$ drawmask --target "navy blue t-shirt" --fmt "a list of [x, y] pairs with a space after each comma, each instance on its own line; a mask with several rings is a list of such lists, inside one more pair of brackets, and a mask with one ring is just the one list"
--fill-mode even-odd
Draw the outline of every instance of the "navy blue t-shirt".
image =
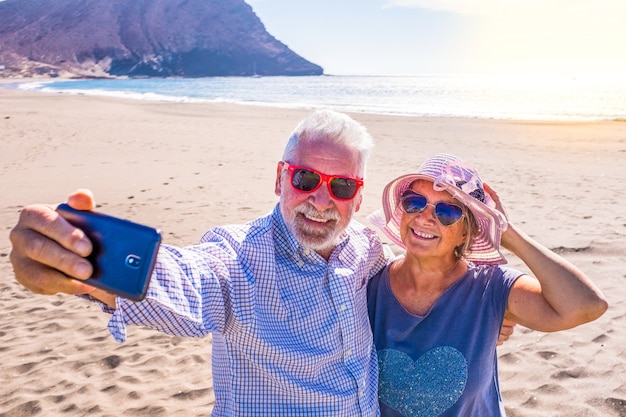
[[470, 264], [466, 273], [440, 296], [425, 316], [411, 315], [397, 300], [389, 288], [389, 265], [370, 281], [368, 289], [368, 307], [379, 363], [379, 398], [382, 416], [426, 417], [479, 416], [505, 416], [498, 381], [496, 346], [502, 324], [510, 290], [515, 281], [522, 273], [513, 269], [489, 266], [476, 266]]

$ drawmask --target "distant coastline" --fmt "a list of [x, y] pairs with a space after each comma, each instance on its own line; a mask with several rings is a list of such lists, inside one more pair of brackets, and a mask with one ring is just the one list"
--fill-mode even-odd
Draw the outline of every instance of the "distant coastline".
[[179, 77], [159, 78], [132, 78], [122, 77], [107, 79], [98, 78], [80, 79], [4, 79], [0, 82], [20, 89], [56, 93], [109, 96], [138, 100], [185, 103], [227, 103], [300, 109], [319, 107], [327, 107], [346, 112], [402, 116], [435, 117], [455, 117], [481, 119], [534, 121], [571, 121], [575, 122], [596, 121], [626, 122], [626, 76], [574, 77], [563, 75], [526, 75], [425, 74], [413, 76], [352, 76], [338, 75], [316, 76], [224, 77], [186, 78]]

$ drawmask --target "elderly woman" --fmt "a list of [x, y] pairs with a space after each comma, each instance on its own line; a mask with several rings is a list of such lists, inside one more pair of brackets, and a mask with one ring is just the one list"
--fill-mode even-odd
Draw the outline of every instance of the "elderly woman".
[[[388, 237], [407, 251], [370, 281], [368, 291], [368, 306], [379, 362], [379, 398], [382, 416], [504, 416], [504, 412], [498, 383], [496, 345], [504, 317], [529, 328], [546, 332], [568, 329], [600, 317], [607, 310], [607, 303], [601, 292], [586, 275], [570, 263], [533, 240], [508, 220], [495, 192], [482, 182], [475, 170], [453, 155], [439, 154], [427, 160], [415, 173], [402, 176], [389, 183], [383, 191], [383, 209], [369, 217]], [[506, 263], [499, 250], [500, 244], [525, 262], [535, 277], [499, 265]]]

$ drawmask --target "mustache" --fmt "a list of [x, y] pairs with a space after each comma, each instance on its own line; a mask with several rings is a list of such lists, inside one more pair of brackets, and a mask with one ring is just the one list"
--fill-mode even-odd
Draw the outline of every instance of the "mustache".
[[304, 203], [296, 207], [296, 211], [306, 216], [311, 217], [327, 220], [338, 221], [340, 218], [340, 216], [336, 209], [332, 208], [324, 211], [318, 211], [315, 207], [308, 203]]

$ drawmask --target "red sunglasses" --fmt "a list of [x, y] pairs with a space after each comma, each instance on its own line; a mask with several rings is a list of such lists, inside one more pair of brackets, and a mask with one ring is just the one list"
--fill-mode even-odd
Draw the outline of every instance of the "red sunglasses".
[[355, 197], [359, 189], [364, 183], [362, 179], [353, 178], [341, 176], [335, 176], [327, 175], [307, 167], [292, 165], [284, 161], [282, 163], [283, 169], [289, 170], [290, 176], [290, 181], [293, 188], [301, 192], [310, 193], [315, 191], [320, 187], [323, 182], [327, 183], [329, 193], [335, 198], [341, 200], [350, 200]]

